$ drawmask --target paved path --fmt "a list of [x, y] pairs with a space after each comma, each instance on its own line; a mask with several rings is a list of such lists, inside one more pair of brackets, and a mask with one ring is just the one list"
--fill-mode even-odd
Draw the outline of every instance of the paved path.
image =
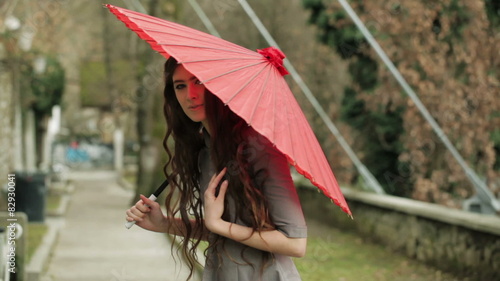
[[58, 240], [47, 270], [44, 280], [59, 281], [128, 281], [136, 280], [165, 281], [185, 280], [187, 276], [187, 267], [174, 262], [170, 252], [170, 244], [163, 234], [146, 231], [136, 226], [128, 230], [124, 227], [125, 219], [125, 211], [133, 194], [120, 187], [116, 182], [116, 175], [112, 172], [80, 172], [71, 175], [74, 183], [74, 189], [68, 209], [62, 224]]

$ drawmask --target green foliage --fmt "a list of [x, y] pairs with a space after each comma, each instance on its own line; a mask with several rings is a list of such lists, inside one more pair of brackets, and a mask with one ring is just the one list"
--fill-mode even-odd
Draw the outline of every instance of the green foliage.
[[329, 12], [321, 1], [315, 0], [302, 0], [306, 9], [310, 9], [312, 12], [309, 22], [319, 27], [319, 41], [334, 48], [344, 59], [347, 59], [359, 52], [359, 48], [366, 43], [362, 34], [353, 24], [344, 25], [339, 27], [335, 24], [339, 21], [344, 21], [348, 17], [342, 10]]
[[[304, 6], [312, 11], [309, 22], [316, 24], [320, 31], [319, 40], [332, 48], [344, 59], [349, 61], [348, 69], [355, 86], [345, 88], [341, 106], [341, 119], [357, 131], [361, 133], [365, 142], [360, 150], [364, 156], [363, 162], [387, 191], [394, 194], [402, 192], [408, 188], [401, 188], [403, 183], [387, 179], [392, 177], [401, 178], [398, 157], [402, 150], [399, 138], [403, 131], [402, 114], [405, 108], [392, 109], [390, 103], [376, 110], [369, 110], [365, 104], [365, 101], [358, 96], [357, 88], [366, 93], [374, 91], [378, 85], [378, 62], [360, 50], [367, 44], [363, 36], [354, 24], [347, 20], [347, 15], [341, 10], [333, 11], [326, 8], [322, 1], [312, 0], [303, 0]], [[400, 186], [395, 186], [396, 182]]]
[[318, 18], [320, 14], [322, 14], [325, 9], [325, 5], [324, 5], [322, 0], [303, 0], [303, 4], [304, 8], [311, 11], [311, 15], [309, 21], [311, 23], [315, 23], [314, 20], [314, 19]]
[[486, 13], [490, 22], [491, 26], [495, 28], [499, 28], [500, 26], [500, 1], [496, 0], [485, 0], [485, 5]]
[[442, 16], [445, 16], [451, 18], [453, 24], [450, 25], [450, 32], [445, 36], [444, 40], [450, 43], [456, 40], [462, 40], [463, 31], [469, 22], [469, 18], [470, 16], [468, 12], [464, 7], [460, 5], [458, 0], [452, 0], [449, 6], [444, 9]]
[[65, 82], [65, 71], [57, 60], [50, 57], [46, 59], [46, 69], [40, 73], [38, 73], [32, 69], [30, 75], [30, 84], [32, 93], [34, 97], [34, 101], [32, 104], [33, 109], [38, 116], [50, 115], [53, 106], [62, 104], [61, 103]]
[[27, 253], [26, 259], [27, 263], [29, 263], [33, 255], [39, 246], [41, 245], [42, 241], [48, 230], [48, 228], [46, 224], [34, 223], [30, 223], [28, 224], [27, 239]]
[[[427, 74], [420, 63], [417, 61], [415, 61], [413, 65], [413, 68], [419, 73], [420, 79], [424, 80], [427, 79]], [[461, 72], [462, 73], [457, 73], [457, 71], [455, 75], [459, 75], [463, 73]]]
[[497, 129], [492, 132], [490, 137], [494, 144], [494, 148], [496, 156], [494, 167], [495, 170], [500, 170], [500, 129]]
[[350, 73], [353, 78], [353, 80], [357, 82], [361, 89], [365, 91], [370, 91], [375, 89], [378, 83], [377, 78], [378, 63], [371, 58], [367, 56], [362, 54], [358, 54], [355, 59], [350, 63], [348, 68]]
[[81, 98], [82, 106], [97, 107], [105, 108], [111, 106], [113, 94], [108, 92], [107, 82], [111, 83], [114, 94], [118, 94], [123, 100], [130, 101], [130, 99], [135, 99], [130, 102], [135, 102], [136, 94], [136, 75], [135, 71], [144, 71], [143, 75], [147, 75], [146, 70], [142, 69], [134, 69], [131, 65], [130, 61], [123, 59], [119, 60], [113, 60], [111, 65], [113, 81], [106, 80], [109, 79], [107, 75], [104, 62], [100, 61], [87, 61], [82, 64], [80, 71]]
[[468, 76], [466, 72], [467, 64], [466, 62], [462, 61], [457, 66], [454, 72], [454, 77], [458, 80], [464, 83], [464, 84], [468, 84], [469, 77]]
[[388, 248], [364, 240], [355, 234], [327, 226], [323, 223], [310, 218], [308, 222], [308, 237], [306, 257], [293, 259], [303, 280], [313, 281], [340, 280], [350, 281], [359, 280], [372, 280], [383, 281], [406, 280], [420, 281], [429, 280], [459, 280], [447, 273], [443, 273], [432, 267], [406, 257], [400, 253], [392, 252]]
[[342, 100], [341, 109], [341, 119], [347, 123], [354, 128], [359, 130], [363, 128], [366, 123], [368, 115], [366, 110], [364, 101], [356, 98], [357, 92], [353, 89], [349, 87], [344, 89], [344, 96]]
[[398, 157], [402, 150], [402, 145], [399, 138], [403, 131], [403, 125], [402, 114], [405, 108], [399, 107], [391, 110], [390, 105], [377, 111], [370, 111], [365, 106], [365, 102], [356, 97], [356, 91], [351, 88], [344, 89], [344, 97], [342, 101], [341, 114], [341, 119], [359, 132], [363, 134], [363, 138], [367, 140], [364, 144], [362, 150], [365, 156], [363, 162], [386, 190], [387, 192], [397, 195], [407, 195], [408, 187], [406, 182], [398, 179], [402, 178], [400, 166], [403, 164], [398, 161]]
[[106, 73], [104, 63], [100, 61], [90, 61], [82, 64], [80, 77], [81, 81], [81, 101], [83, 106], [100, 106], [109, 105], [111, 101], [110, 99], [110, 95], [105, 93], [106, 91]]

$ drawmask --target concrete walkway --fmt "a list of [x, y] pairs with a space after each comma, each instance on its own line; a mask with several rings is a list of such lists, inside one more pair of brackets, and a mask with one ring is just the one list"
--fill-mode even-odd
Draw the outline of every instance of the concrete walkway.
[[116, 176], [114, 172], [91, 172], [72, 173], [71, 178], [74, 184], [74, 189], [66, 215], [62, 221], [58, 239], [43, 281], [129, 281], [133, 280], [166, 281], [186, 280], [187, 274], [187, 267], [176, 258], [177, 264], [171, 256], [170, 245], [164, 234], [149, 232], [135, 226], [128, 230], [124, 227], [125, 219], [125, 211], [129, 206], [129, 202], [133, 195], [131, 191], [126, 191], [116, 183]]

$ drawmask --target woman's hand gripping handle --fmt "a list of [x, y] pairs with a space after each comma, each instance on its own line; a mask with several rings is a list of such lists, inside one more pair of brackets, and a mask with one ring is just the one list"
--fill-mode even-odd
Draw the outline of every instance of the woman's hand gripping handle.
[[148, 199], [144, 195], [140, 195], [140, 200], [136, 204], [126, 211], [127, 216], [126, 218], [127, 222], [125, 225], [128, 229], [132, 227], [135, 223], [142, 228], [153, 231], [158, 231], [161, 227], [166, 221], [159, 204], [155, 200], [157, 199], [155, 195], [151, 195]]

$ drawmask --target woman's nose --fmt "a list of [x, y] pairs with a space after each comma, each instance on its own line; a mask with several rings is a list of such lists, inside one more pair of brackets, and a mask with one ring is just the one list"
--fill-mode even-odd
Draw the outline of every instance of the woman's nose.
[[189, 85], [191, 86], [188, 86], [188, 97], [191, 99], [196, 99], [198, 98], [200, 93], [199, 94], [199, 89], [193, 85]]

